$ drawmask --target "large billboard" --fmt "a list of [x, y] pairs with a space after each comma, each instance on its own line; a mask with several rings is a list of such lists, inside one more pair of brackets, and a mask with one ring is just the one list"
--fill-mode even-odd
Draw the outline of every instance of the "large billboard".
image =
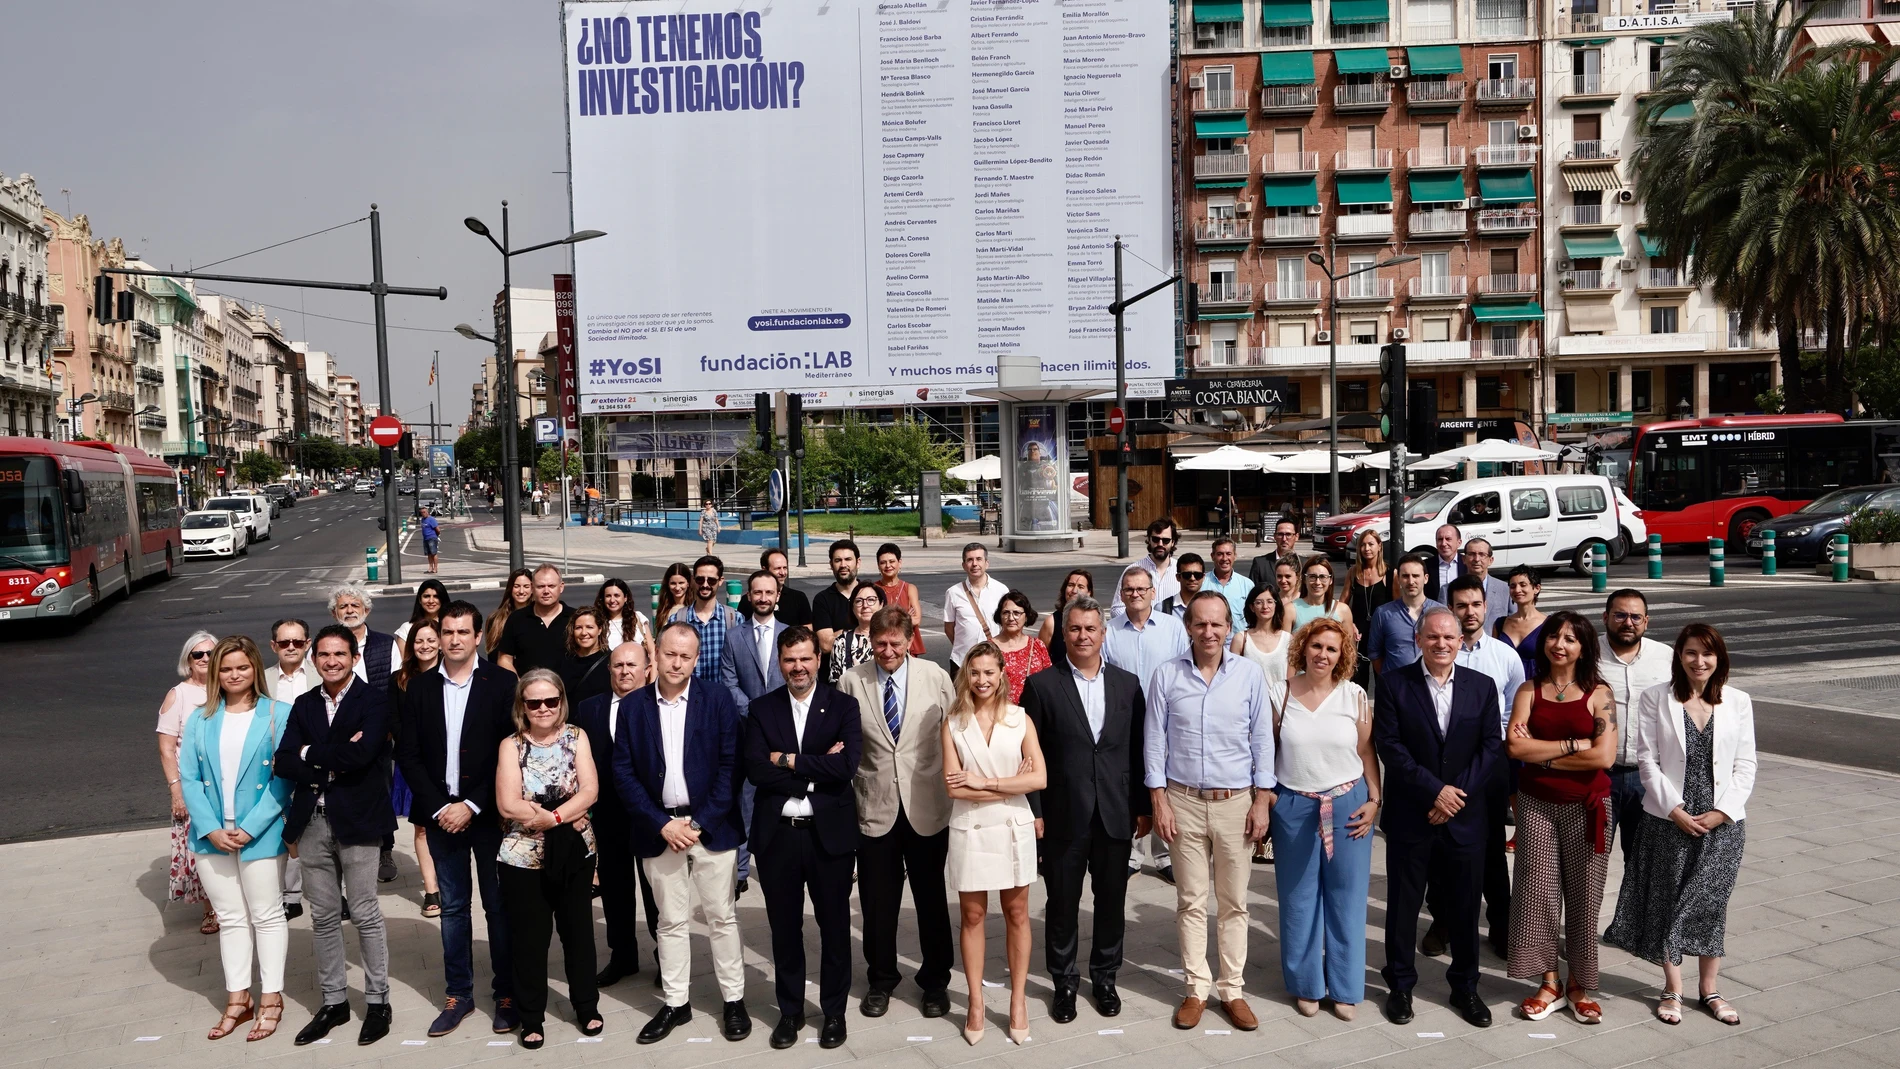
[[[574, 224], [608, 236], [575, 246], [581, 411], [592, 413], [745, 409], [756, 390], [799, 390], [811, 407], [959, 402], [971, 389], [995, 385], [999, 355], [1036, 355], [1048, 384], [1113, 381], [1112, 239], [1122, 236], [1130, 293], [1164, 279], [1171, 257], [1170, 5], [1154, 0], [839, 0], [820, 5], [747, 0], [668, 0], [664, 3], [567, 2], [563, 21]], [[1173, 366], [1173, 302], [1158, 296], [1127, 313], [1130, 395], [1159, 397]]]

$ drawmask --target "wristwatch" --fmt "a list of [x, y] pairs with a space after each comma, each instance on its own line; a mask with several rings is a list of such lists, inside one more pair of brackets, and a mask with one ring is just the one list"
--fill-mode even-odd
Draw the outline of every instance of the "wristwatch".
[[697, 833], [701, 832], [703, 829], [699, 822], [694, 818], [688, 818], [689, 829]]
[[782, 752], [778, 757], [777, 762], [777, 766], [781, 768], [788, 768], [792, 767], [791, 754]]

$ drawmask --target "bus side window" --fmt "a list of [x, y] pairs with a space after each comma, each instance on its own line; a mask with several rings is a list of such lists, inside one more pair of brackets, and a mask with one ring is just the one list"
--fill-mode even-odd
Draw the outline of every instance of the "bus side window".
[[1649, 468], [1647, 484], [1643, 489], [1640, 507], [1674, 510], [1704, 499], [1700, 456], [1693, 453], [1678, 452], [1653, 454], [1646, 462]]

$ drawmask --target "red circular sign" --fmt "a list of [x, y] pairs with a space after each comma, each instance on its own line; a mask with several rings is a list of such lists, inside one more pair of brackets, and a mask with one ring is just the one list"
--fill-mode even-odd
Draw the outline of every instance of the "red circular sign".
[[389, 415], [380, 415], [370, 423], [369, 436], [376, 445], [386, 447], [394, 447], [399, 444], [403, 431], [403, 425], [397, 417]]
[[1113, 407], [1108, 411], [1107, 420], [1107, 427], [1111, 434], [1119, 434], [1123, 431], [1125, 424], [1125, 416], [1123, 410], [1118, 407]]

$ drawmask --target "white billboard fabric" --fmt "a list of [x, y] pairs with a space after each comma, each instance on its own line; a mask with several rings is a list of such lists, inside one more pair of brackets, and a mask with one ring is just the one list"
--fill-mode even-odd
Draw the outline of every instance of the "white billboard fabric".
[[[1164, 278], [1135, 256], [1166, 268], [1172, 244], [1168, 4], [1148, 0], [951, 0], [946, 3], [839, 0], [818, 7], [753, 0], [671, 0], [665, 3], [571, 2], [565, 6], [566, 80], [575, 225], [609, 235], [575, 247], [581, 408], [588, 413], [749, 408], [755, 390], [798, 390], [813, 407], [960, 402], [970, 389], [994, 386], [999, 354], [1034, 354], [1048, 384], [1113, 381], [1112, 238], [1127, 242], [1126, 289], [1133, 293]], [[1173, 364], [1173, 301], [1161, 294], [1129, 310], [1127, 348], [1131, 396], [1160, 396]]]

